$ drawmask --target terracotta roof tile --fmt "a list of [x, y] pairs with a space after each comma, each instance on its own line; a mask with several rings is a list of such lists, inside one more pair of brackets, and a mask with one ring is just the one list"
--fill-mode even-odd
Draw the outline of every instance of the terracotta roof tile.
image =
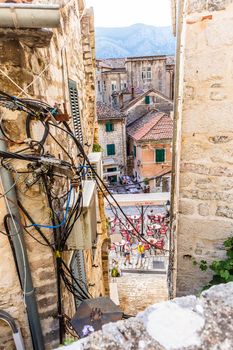
[[97, 116], [98, 120], [102, 120], [119, 119], [124, 119], [125, 117], [125, 115], [119, 111], [111, 107], [106, 104], [99, 101], [97, 103]]
[[173, 133], [173, 123], [171, 117], [164, 113], [160, 112], [151, 111], [134, 122], [127, 128], [127, 134], [137, 141], [150, 140], [155, 140], [157, 141], [167, 139], [172, 139]]

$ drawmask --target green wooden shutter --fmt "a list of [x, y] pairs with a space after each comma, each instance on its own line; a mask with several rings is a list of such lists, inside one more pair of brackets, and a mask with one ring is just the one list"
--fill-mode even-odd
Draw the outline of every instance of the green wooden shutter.
[[134, 148], [134, 158], [136, 158], [136, 155], [137, 151], [135, 150], [137, 150], [135, 145]]
[[[82, 250], [75, 250], [71, 260], [70, 267], [72, 273], [77, 280], [78, 284], [73, 280], [73, 285], [76, 289], [77, 291], [76, 293], [78, 296], [80, 291], [80, 296], [82, 299], [82, 288], [86, 292], [88, 292], [86, 275], [85, 270], [85, 262], [83, 252]], [[80, 304], [82, 303], [79, 299], [75, 298], [76, 309]]]
[[155, 162], [158, 163], [163, 163], [165, 160], [165, 149], [156, 149], [155, 152]]
[[150, 96], [145, 96], [145, 104], [150, 104]]
[[107, 153], [108, 157], [110, 155], [115, 155], [115, 144], [110, 144], [108, 145], [107, 146]]
[[107, 122], [106, 125], [106, 132], [112, 132], [114, 130], [113, 123]]
[[76, 82], [69, 80], [68, 82], [70, 99], [71, 109], [73, 120], [74, 129], [74, 133], [77, 139], [82, 143], [83, 143], [83, 136], [82, 131], [80, 114], [79, 107], [78, 93], [77, 89]]

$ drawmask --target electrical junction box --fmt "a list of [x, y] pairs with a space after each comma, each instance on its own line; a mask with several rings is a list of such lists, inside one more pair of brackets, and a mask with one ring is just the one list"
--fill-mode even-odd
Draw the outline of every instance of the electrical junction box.
[[[97, 206], [96, 195], [97, 197], [96, 182], [93, 180], [84, 180], [83, 183], [83, 189], [82, 212], [78, 220], [74, 224], [73, 228], [67, 241], [67, 246], [69, 250], [79, 250], [77, 249], [86, 250], [91, 249], [96, 240], [97, 236]], [[74, 193], [75, 199], [72, 194], [72, 197], [70, 202], [72, 206], [72, 204], [78, 195], [78, 193]]]
[[[92, 152], [88, 154], [88, 158], [92, 166], [95, 170], [100, 178], [103, 179], [103, 171], [102, 156], [102, 152]], [[87, 179], [94, 179], [95, 177], [95, 173], [94, 175], [91, 169], [88, 169], [87, 176], [86, 174]]]

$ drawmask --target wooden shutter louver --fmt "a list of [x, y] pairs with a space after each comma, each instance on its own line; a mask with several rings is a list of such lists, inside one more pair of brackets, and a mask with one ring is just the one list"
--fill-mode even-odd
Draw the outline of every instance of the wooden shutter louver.
[[[82, 250], [76, 250], [73, 255], [70, 265], [70, 266], [72, 273], [74, 276], [78, 281], [79, 285], [74, 281], [73, 282], [74, 287], [83, 294], [81, 290], [81, 288], [87, 292], [87, 282], [86, 277], [85, 266], [84, 255]], [[75, 299], [76, 308], [80, 305], [81, 301], [76, 298]], [[77, 294], [79, 294], [78, 291]]]
[[70, 79], [68, 84], [69, 86], [70, 101], [71, 105], [71, 110], [73, 119], [74, 131], [76, 137], [83, 145], [83, 136], [81, 122], [79, 106], [78, 95], [77, 87], [75, 82], [71, 80]]

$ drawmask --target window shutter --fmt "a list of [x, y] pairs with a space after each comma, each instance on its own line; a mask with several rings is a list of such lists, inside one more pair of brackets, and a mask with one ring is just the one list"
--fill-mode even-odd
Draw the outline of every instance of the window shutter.
[[74, 133], [76, 137], [80, 142], [81, 143], [83, 143], [83, 136], [82, 131], [80, 114], [78, 97], [78, 93], [77, 89], [76, 82], [75, 82], [71, 80], [68, 81], [69, 91], [70, 97], [71, 109], [73, 120], [74, 129]]
[[137, 150], [135, 145], [134, 148], [134, 158], [136, 158], [136, 155], [137, 151], [135, 150]]
[[156, 163], [163, 163], [165, 160], [165, 149], [156, 149], [155, 152], [155, 157], [156, 159], [155, 158]]
[[107, 146], [107, 153], [108, 157], [110, 155], [115, 155], [115, 144], [110, 144], [108, 145]]
[[107, 123], [106, 124], [106, 132], [110, 132], [114, 130], [113, 124], [109, 122]]
[[[73, 283], [74, 287], [81, 293], [81, 288], [87, 292], [87, 284], [85, 268], [85, 264], [83, 252], [82, 250], [76, 250], [73, 255], [70, 265], [70, 270], [71, 268], [72, 273], [76, 279], [77, 279], [79, 284], [77, 284], [74, 280]], [[75, 299], [76, 308], [80, 305], [81, 301], [76, 298]]]
[[150, 96], [145, 96], [145, 104], [148, 104], [146, 105], [150, 104]]

